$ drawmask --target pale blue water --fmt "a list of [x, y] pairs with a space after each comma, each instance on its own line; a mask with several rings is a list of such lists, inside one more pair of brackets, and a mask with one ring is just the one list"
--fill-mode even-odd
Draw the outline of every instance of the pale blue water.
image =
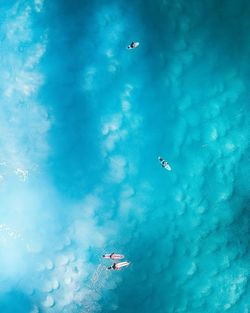
[[[250, 264], [249, 157], [249, 118], [248, 114], [250, 90], [250, 3], [244, 0], [204, 1], [122, 1], [66, 1], [20, 0], [16, 1], [1, 1], [0, 104], [0, 312], [9, 313], [134, 312], [153, 313], [250, 312], [249, 285]], [[103, 269], [111, 263], [100, 258], [104, 252], [123, 252], [132, 265], [120, 272], [109, 272]], [[158, 155], [165, 157], [172, 167], [172, 172], [164, 171], [157, 159]], [[126, 47], [133, 40], [141, 41], [138, 49], [128, 51]]]

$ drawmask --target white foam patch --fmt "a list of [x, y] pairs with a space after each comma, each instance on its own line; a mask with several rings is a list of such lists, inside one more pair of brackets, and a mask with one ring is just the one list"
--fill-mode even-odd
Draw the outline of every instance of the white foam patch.
[[197, 208], [197, 212], [200, 214], [204, 214], [207, 210], [208, 209], [204, 206], [198, 206]]
[[11, 18], [7, 19], [6, 25], [4, 25], [6, 29], [6, 33], [8, 40], [12, 42], [16, 45], [17, 45], [21, 42], [30, 42], [32, 38], [31, 22], [30, 18], [31, 8], [27, 5], [21, 12], [21, 14], [18, 14], [18, 6], [14, 6], [10, 12], [10, 17]]
[[126, 215], [133, 209], [134, 210], [137, 206], [133, 198], [135, 194], [135, 190], [129, 185], [125, 185], [122, 189], [121, 193], [120, 194], [119, 209], [121, 214]]
[[[1, 96], [3, 104], [2, 113], [0, 120], [1, 127], [0, 132], [5, 135], [2, 141], [2, 153], [8, 161], [8, 169], [12, 169], [21, 180], [25, 181], [30, 171], [29, 168], [33, 166], [31, 162], [31, 155], [26, 151], [35, 151], [35, 153], [42, 152], [43, 155], [47, 153], [48, 146], [45, 138], [41, 135], [46, 133], [50, 126], [47, 113], [45, 113], [45, 109], [35, 102], [35, 98], [38, 90], [44, 81], [43, 75], [36, 68], [46, 50], [46, 34], [41, 36], [41, 41], [34, 44], [30, 43], [31, 38], [33, 33], [32, 28], [32, 11], [31, 7], [26, 5], [20, 9], [19, 5], [14, 5], [7, 13], [9, 17], [3, 21], [3, 28], [8, 29], [6, 39], [2, 44], [9, 48], [10, 53], [4, 55], [4, 59], [0, 66], [0, 78], [3, 82], [2, 86], [3, 92]], [[16, 53], [18, 45], [29, 44], [29, 49]], [[28, 149], [24, 140], [25, 136], [29, 137], [29, 143], [34, 144], [32, 149]]]
[[135, 191], [132, 186], [128, 185], [125, 185], [122, 190], [121, 195], [122, 198], [130, 198], [134, 196], [135, 195]]
[[117, 183], [119, 183], [123, 181], [126, 176], [126, 170], [125, 168], [127, 163], [124, 157], [117, 155], [112, 157], [111, 157], [109, 161], [109, 174], [108, 176], [110, 181]]
[[122, 100], [122, 108], [123, 112], [129, 112], [131, 108], [131, 105], [129, 101], [127, 100]]
[[3, 233], [3, 231], [10, 235], [13, 234], [15, 234], [16, 237], [19, 237], [20, 235], [20, 233], [9, 226], [3, 223], [1, 223], [0, 226], [0, 231], [2, 231]]
[[34, 68], [40, 61], [44, 54], [46, 50], [47, 40], [47, 35], [46, 38], [43, 43], [38, 43], [33, 47], [31, 49], [29, 57], [26, 60], [24, 66], [25, 68], [30, 69]]
[[74, 291], [70, 290], [68, 290], [68, 292], [64, 294], [64, 296], [59, 299], [58, 302], [59, 307], [63, 307], [62, 308], [69, 305], [73, 302], [74, 298]]
[[245, 290], [245, 287], [247, 283], [247, 278], [244, 274], [240, 274], [239, 276], [234, 279], [231, 280], [231, 282], [229, 292], [229, 296], [230, 302], [229, 302], [223, 306], [227, 310], [231, 308], [239, 299]]
[[39, 313], [39, 308], [36, 306], [34, 306], [31, 311], [30, 313]]
[[116, 114], [114, 115], [109, 117], [108, 121], [104, 121], [102, 128], [102, 133], [105, 137], [105, 138], [102, 145], [104, 152], [105, 156], [107, 152], [110, 152], [115, 149], [117, 143], [121, 142], [120, 141], [125, 139], [128, 134], [128, 132], [124, 127], [123, 129], [122, 124], [123, 118], [121, 114]]
[[93, 89], [94, 87], [94, 82], [97, 71], [96, 68], [92, 67], [89, 67], [84, 74], [84, 79], [83, 86], [84, 90], [89, 91]]
[[52, 288], [55, 290], [59, 289], [60, 285], [58, 281], [56, 280], [54, 280], [50, 283], [52, 284]]
[[15, 171], [15, 173], [19, 178], [21, 181], [25, 182], [27, 180], [29, 172], [26, 170], [22, 170], [24, 169], [17, 168]]
[[[113, 151], [121, 141], [125, 141], [126, 138], [129, 134], [129, 129], [127, 129], [126, 122], [129, 121], [130, 128], [135, 130], [140, 126], [142, 121], [140, 117], [135, 115], [131, 115], [130, 110], [131, 112], [131, 104], [129, 100], [131, 93], [133, 89], [133, 86], [129, 84], [125, 84], [124, 91], [121, 95], [121, 103], [122, 113], [118, 113], [108, 117], [103, 121], [102, 126], [102, 134], [106, 137], [103, 141], [102, 147], [103, 151], [104, 158]], [[118, 175], [122, 176], [122, 171], [121, 167], [115, 178], [113, 174], [111, 180], [119, 180]]]
[[[71, 269], [66, 269], [64, 273], [61, 273], [61, 285], [59, 291], [60, 291], [57, 295], [56, 299], [58, 307], [60, 308], [64, 307], [70, 309], [70, 306], [75, 303], [80, 303], [76, 301], [82, 300], [86, 297], [89, 296], [93, 296], [87, 288], [81, 288], [82, 282], [84, 278], [80, 270], [78, 273], [74, 273], [69, 270]], [[91, 298], [91, 303], [93, 303], [93, 298]]]
[[125, 85], [125, 90], [123, 94], [121, 95], [124, 97], [130, 97], [132, 92], [134, 88], [131, 84], [129, 84], [129, 83]]
[[105, 33], [105, 42], [110, 46], [112, 46], [120, 44], [120, 39], [122, 36], [123, 32], [125, 28], [125, 22], [121, 13], [120, 9], [114, 4], [108, 4], [104, 6], [99, 8], [96, 18], [97, 18], [97, 23], [99, 27], [102, 31], [100, 34], [96, 34], [99, 36], [100, 40], [103, 40], [103, 33]]
[[229, 152], [233, 152], [236, 148], [235, 144], [231, 143], [233, 142], [228, 141], [225, 145], [226, 150]]
[[68, 264], [69, 263], [69, 259], [67, 255], [61, 255], [57, 257], [56, 264], [57, 267], [64, 266]]
[[26, 246], [28, 252], [36, 254], [41, 253], [43, 249], [42, 243], [37, 241], [32, 241], [32, 242], [30, 241]]
[[192, 276], [196, 273], [197, 269], [197, 264], [194, 262], [193, 261], [187, 273], [188, 276]]
[[89, 220], [82, 221], [79, 220], [75, 221], [70, 230], [70, 232], [76, 241], [81, 245], [83, 249], [86, 249], [93, 245], [100, 247], [104, 244], [104, 240], [105, 236], [100, 233], [96, 233], [96, 227], [94, 221], [87, 221]]
[[110, 134], [108, 133], [114, 132], [120, 129], [122, 121], [122, 117], [121, 114], [116, 114], [109, 118], [109, 121], [105, 122], [104, 123], [102, 129], [102, 134], [105, 135]]
[[51, 270], [55, 267], [54, 266], [53, 262], [49, 259], [48, 258], [45, 262], [45, 266], [47, 270]]
[[7, 89], [5, 91], [5, 95], [8, 97], [12, 97], [15, 92], [20, 93], [20, 95], [26, 96], [30, 96], [35, 93], [38, 89], [43, 83], [43, 79], [42, 75], [36, 72], [19, 71], [17, 75], [17, 72], [14, 78], [13, 76], [13, 85], [9, 85]]
[[95, 214], [95, 213], [102, 205], [102, 201], [98, 195], [97, 192], [93, 192], [93, 194], [87, 195], [84, 199], [81, 207], [83, 208], [85, 217], [88, 218], [93, 218]]
[[53, 289], [52, 282], [51, 282], [47, 280], [45, 280], [42, 285], [41, 287], [41, 291], [47, 293], [49, 293], [53, 291]]
[[[66, 254], [62, 251], [57, 254], [55, 262], [56, 266], [52, 270], [47, 278], [42, 281], [40, 289], [42, 293], [47, 293], [47, 296], [43, 303], [45, 309], [55, 306], [55, 311], [71, 311], [74, 305], [82, 305], [87, 301], [89, 306], [93, 307], [97, 306], [97, 301], [99, 301], [101, 297], [95, 290], [102, 291], [104, 281], [106, 278], [100, 272], [100, 276], [97, 280], [95, 286], [92, 286], [88, 283], [90, 274], [94, 272], [94, 266], [89, 263], [89, 260], [78, 259], [74, 257], [73, 251]], [[86, 257], [86, 253], [89, 248], [81, 246], [80, 256]], [[90, 242], [91, 246], [96, 244], [95, 238], [92, 235], [97, 232], [93, 230]], [[43, 277], [46, 277], [46, 272], [44, 272]], [[45, 270], [45, 266], [43, 266], [43, 270]], [[73, 232], [71, 236], [74, 236]]]
[[106, 55], [108, 58], [112, 58], [113, 57], [113, 53], [112, 49], [108, 49], [106, 52]]
[[121, 103], [122, 111], [125, 113], [129, 112], [131, 108], [131, 104], [129, 100], [131, 96], [131, 94], [133, 90], [134, 89], [132, 85], [128, 84], [126, 84], [125, 87], [125, 89], [121, 96]]
[[44, 299], [43, 305], [45, 308], [49, 308], [53, 307], [53, 306], [55, 303], [54, 298], [52, 296], [48, 295], [45, 300]]
[[115, 73], [117, 70], [119, 66], [119, 62], [118, 61], [113, 59], [111, 63], [108, 67], [108, 71], [111, 73]]
[[120, 213], [122, 214], [126, 214], [130, 212], [130, 210], [134, 208], [135, 206], [134, 202], [130, 199], [125, 199], [127, 200], [122, 200], [119, 206]]
[[113, 135], [109, 135], [103, 143], [103, 146], [106, 151], [110, 151], [114, 150], [115, 146], [116, 143], [119, 142], [120, 136], [117, 134], [111, 134]]
[[218, 133], [216, 128], [213, 128], [211, 132], [211, 138], [214, 142], [218, 137]]
[[44, 2], [44, 0], [34, 0], [35, 9], [37, 12], [41, 12], [43, 8]]
[[142, 116], [136, 115], [132, 116], [134, 117], [131, 116], [130, 120], [131, 124], [132, 125], [130, 125], [133, 130], [133, 133], [136, 133], [136, 130], [139, 129], [143, 121], [143, 120]]

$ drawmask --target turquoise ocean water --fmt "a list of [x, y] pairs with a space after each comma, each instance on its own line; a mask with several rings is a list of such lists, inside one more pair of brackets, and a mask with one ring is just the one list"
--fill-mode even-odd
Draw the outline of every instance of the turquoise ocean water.
[[[224, 312], [233, 313], [250, 312], [250, 276], [249, 137], [250, 62], [250, 2], [245, 0], [134, 1], [26, 0], [0, 0], [0, 80], [0, 313], [7, 313], [112, 313], [173, 313]], [[104, 270], [110, 263], [101, 259], [101, 254], [115, 251], [123, 253], [132, 264], [125, 270], [116, 273]], [[159, 155], [167, 159], [172, 167], [172, 172], [164, 171], [157, 159]], [[126, 50], [127, 45], [133, 40], [141, 42], [137, 50]]]

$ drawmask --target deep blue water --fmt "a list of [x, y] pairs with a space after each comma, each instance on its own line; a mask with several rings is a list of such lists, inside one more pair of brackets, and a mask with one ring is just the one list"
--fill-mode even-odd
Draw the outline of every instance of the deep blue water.
[[[144, 1], [82, 1], [10, 0], [0, 2], [0, 80], [0, 313], [48, 313], [140, 312], [147, 313], [250, 312], [249, 285], [250, 241], [249, 111], [250, 81], [250, 2], [243, 0], [170, 1], [166, 0]], [[101, 254], [115, 251], [125, 254], [131, 265], [121, 272], [109, 272], [104, 269], [111, 263], [102, 260]], [[157, 159], [158, 155], [165, 157], [172, 167], [172, 172], [164, 171]], [[127, 50], [127, 45], [133, 40], [140, 41], [139, 49]]]

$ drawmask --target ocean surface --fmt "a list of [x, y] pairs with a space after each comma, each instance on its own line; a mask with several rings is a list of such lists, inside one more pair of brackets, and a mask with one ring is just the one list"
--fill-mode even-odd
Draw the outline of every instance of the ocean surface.
[[[0, 252], [0, 313], [205, 313], [250, 313], [250, 152], [249, 148], [250, 128], [250, 2], [246, 0], [135, 0], [131, 1], [75, 0], [0, 0]], [[102, 253], [121, 252], [131, 264], [121, 271], [106, 271], [113, 261], [102, 259]], [[157, 160], [158, 156], [164, 157], [172, 167], [172, 171], [166, 171]], [[128, 50], [127, 46], [132, 40], [141, 42], [137, 49]]]

